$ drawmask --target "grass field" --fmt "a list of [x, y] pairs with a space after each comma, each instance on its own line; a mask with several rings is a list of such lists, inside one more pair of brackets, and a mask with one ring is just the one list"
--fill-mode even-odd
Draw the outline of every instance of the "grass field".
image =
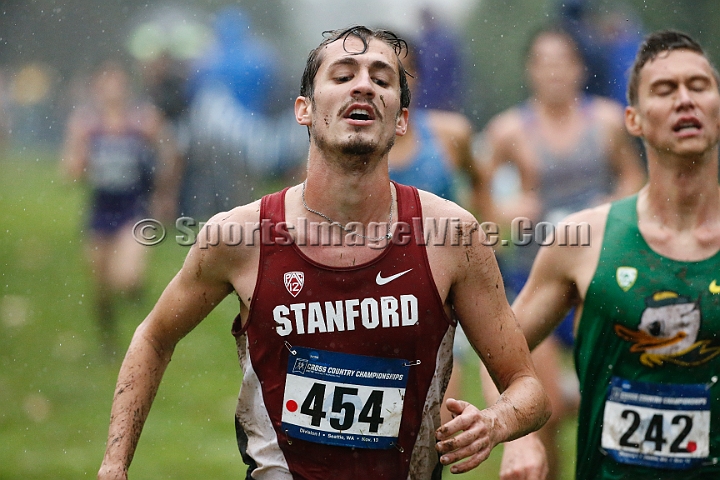
[[[82, 252], [86, 194], [80, 186], [63, 183], [58, 175], [53, 152], [25, 150], [0, 157], [0, 426], [0, 480], [65, 479], [94, 478], [103, 455], [112, 396], [119, 363], [104, 360], [93, 316], [93, 290]], [[145, 428], [130, 473], [131, 480], [244, 478], [244, 467], [236, 448], [233, 421], [234, 404], [241, 378], [230, 328], [238, 307], [230, 297], [178, 346]], [[142, 304], [125, 303], [120, 318], [122, 345], [127, 346], [133, 331], [181, 265], [188, 248], [168, 240], [151, 250], [148, 284], [149, 292]], [[485, 464], [469, 474], [445, 477], [463, 479], [497, 479], [499, 451]], [[467, 400], [480, 403], [477, 369], [472, 365], [464, 371]], [[568, 461], [564, 468], [564, 479], [572, 479], [573, 424], [563, 429], [563, 443]]]

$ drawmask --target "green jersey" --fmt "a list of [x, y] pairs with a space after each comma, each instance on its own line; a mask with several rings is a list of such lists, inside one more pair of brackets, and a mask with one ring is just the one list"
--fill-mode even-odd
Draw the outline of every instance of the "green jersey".
[[720, 478], [720, 384], [720, 251], [708, 259], [696, 262], [677, 261], [659, 255], [651, 249], [640, 234], [636, 209], [637, 195], [612, 204], [608, 216], [597, 269], [589, 286], [578, 328], [575, 347], [575, 362], [581, 389], [577, 451], [577, 479], [677, 479]]

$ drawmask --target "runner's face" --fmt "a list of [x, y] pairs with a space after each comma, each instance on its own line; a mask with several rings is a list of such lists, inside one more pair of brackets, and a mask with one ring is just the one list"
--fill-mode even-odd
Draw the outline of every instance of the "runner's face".
[[127, 96], [128, 80], [126, 74], [119, 70], [108, 69], [107, 71], [97, 74], [94, 85], [95, 94], [99, 102], [103, 104], [120, 104], [124, 102]]
[[689, 50], [675, 50], [660, 55], [643, 66], [640, 72], [637, 105], [626, 108], [626, 125], [631, 134], [644, 138], [649, 147], [659, 152], [672, 152], [679, 155], [696, 155], [711, 151], [717, 144], [720, 137], [720, 97], [717, 84], [710, 65], [705, 57]]
[[407, 109], [401, 109], [398, 61], [392, 48], [380, 40], [370, 39], [366, 53], [360, 54], [347, 53], [361, 51], [363, 47], [360, 39], [351, 36], [343, 43], [342, 39], [327, 45], [323, 53], [323, 59], [314, 81], [314, 100], [300, 96], [296, 102], [296, 116], [300, 124], [309, 126], [312, 139], [320, 149], [348, 155], [365, 156], [386, 154], [392, 145], [396, 134], [401, 135], [405, 133], [407, 122]]
[[531, 49], [527, 64], [529, 79], [535, 96], [549, 102], [554, 103], [575, 99], [582, 87], [583, 75], [583, 67], [577, 53], [573, 50], [572, 46], [564, 36], [556, 34], [542, 34], [535, 41]]

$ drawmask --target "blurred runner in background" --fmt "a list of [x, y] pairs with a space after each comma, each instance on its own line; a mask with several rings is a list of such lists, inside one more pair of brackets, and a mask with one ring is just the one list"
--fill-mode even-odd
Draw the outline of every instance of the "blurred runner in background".
[[[485, 138], [490, 171], [495, 173], [505, 164], [512, 165], [519, 175], [519, 191], [509, 198], [501, 199], [497, 205], [498, 222], [508, 229], [514, 219], [527, 218], [533, 226], [542, 221], [557, 225], [558, 221], [570, 213], [636, 192], [642, 185], [644, 174], [639, 155], [623, 123], [623, 108], [611, 99], [584, 95], [585, 69], [576, 42], [564, 29], [553, 27], [540, 29], [531, 39], [526, 62], [530, 98], [522, 104], [501, 113], [490, 121], [486, 129]], [[560, 421], [576, 410], [578, 397], [576, 376], [572, 372], [562, 373], [558, 348], [571, 346], [573, 342], [572, 314], [558, 330], [533, 353], [534, 362], [541, 367], [538, 372], [551, 398], [554, 415], [539, 433], [548, 451], [551, 474], [549, 478], [556, 478], [559, 453], [556, 439]], [[542, 239], [535, 239], [526, 245], [500, 248], [500, 262], [506, 289], [512, 300], [520, 291], [525, 283]]]
[[90, 87], [91, 100], [85, 105], [78, 106], [69, 119], [61, 165], [71, 179], [84, 182], [89, 186], [91, 198], [87, 251], [95, 282], [97, 312], [104, 350], [111, 356], [117, 350], [115, 297], [120, 294], [132, 299], [138, 299], [141, 293], [147, 248], [134, 240], [132, 229], [135, 222], [148, 216], [151, 211], [162, 218], [172, 216], [172, 207], [176, 202], [177, 178], [173, 178], [174, 164], [177, 158], [169, 132], [159, 111], [151, 105], [136, 102], [131, 91], [129, 74], [121, 64], [115, 61], [105, 61], [93, 74]]

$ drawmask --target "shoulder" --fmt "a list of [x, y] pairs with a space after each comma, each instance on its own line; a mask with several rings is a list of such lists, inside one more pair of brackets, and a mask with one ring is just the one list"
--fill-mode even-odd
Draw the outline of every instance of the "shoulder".
[[452, 202], [441, 198], [427, 192], [419, 191], [423, 209], [423, 232], [424, 244], [433, 279], [439, 295], [445, 304], [462, 305], [466, 307], [476, 301], [482, 302], [489, 298], [484, 295], [489, 292], [490, 287], [501, 283], [492, 247], [487, 244], [485, 235], [478, 222], [471, 213]]
[[256, 200], [256, 201], [240, 206], [238, 206], [228, 211], [216, 213], [207, 223], [217, 223], [222, 225], [233, 222], [244, 221], [250, 222], [259, 221], [261, 200]]
[[507, 143], [515, 141], [523, 136], [523, 121], [521, 111], [519, 107], [514, 107], [500, 113], [491, 119], [486, 126], [485, 130], [488, 140], [494, 143], [499, 144]]
[[569, 215], [559, 222], [555, 230], [556, 236], [555, 241], [550, 245], [556, 250], [562, 252], [561, 255], [575, 256], [584, 254], [592, 250], [599, 249], [602, 244], [606, 223], [611, 204], [607, 203], [601, 205], [576, 212]]
[[611, 203], [607, 203], [573, 213], [564, 218], [559, 224], [575, 224], [586, 223], [593, 227], [604, 229]]
[[624, 128], [624, 107], [617, 102], [609, 98], [593, 96], [590, 100], [591, 104], [593, 118], [594, 117], [606, 127], [620, 127]]
[[459, 113], [455, 112], [440, 110], [428, 110], [427, 117], [432, 129], [437, 133], [444, 136], [452, 136], [470, 139], [472, 135], [473, 129], [472, 125], [468, 118]]
[[[537, 258], [539, 277], [541, 281], [553, 278], [563, 279], [573, 285], [580, 298], [584, 299], [587, 291], [597, 268], [603, 246], [603, 241], [608, 214], [611, 207], [610, 202], [596, 207], [584, 210], [571, 214], [559, 223], [555, 242], [551, 246], [541, 248]], [[534, 264], [533, 270], [537, 269]]]
[[190, 266], [197, 272], [198, 278], [201, 273], [228, 279], [234, 276], [233, 272], [239, 268], [243, 268], [256, 258], [259, 253], [259, 238], [260, 200], [246, 205], [237, 207], [229, 211], [216, 214], [205, 223], [199, 232], [186, 260], [184, 268]]
[[[230, 231], [231, 227], [238, 226], [242, 227], [243, 234], [246, 236], [252, 232], [245, 231], [253, 228], [260, 220], [260, 211], [261, 199], [242, 206], [236, 207], [229, 211], [217, 213], [207, 221], [203, 229], [208, 229], [217, 228], [221, 233]], [[228, 238], [219, 238], [219, 245], [252, 247], [255, 245], [252, 241], [248, 242], [249, 238], [242, 238], [242, 242], [232, 241]]]
[[585, 285], [594, 271], [601, 251], [606, 223], [611, 204], [607, 203], [599, 206], [583, 210], [572, 214], [566, 217], [555, 226], [555, 237], [550, 244], [541, 248], [535, 263], [540, 267], [548, 268], [560, 277], [570, 278], [576, 285]]
[[423, 226], [428, 256], [432, 264], [442, 265], [432, 270], [442, 271], [442, 275], [451, 280], [466, 275], [467, 269], [477, 266], [476, 260], [480, 260], [484, 263], [494, 254], [478, 221], [470, 212], [453, 202], [435, 195], [431, 193], [419, 190], [423, 213]]
[[436, 195], [427, 191], [418, 189], [419, 196], [422, 208], [423, 218], [455, 218], [469, 222], [476, 222], [475, 217], [469, 212], [454, 202]]

